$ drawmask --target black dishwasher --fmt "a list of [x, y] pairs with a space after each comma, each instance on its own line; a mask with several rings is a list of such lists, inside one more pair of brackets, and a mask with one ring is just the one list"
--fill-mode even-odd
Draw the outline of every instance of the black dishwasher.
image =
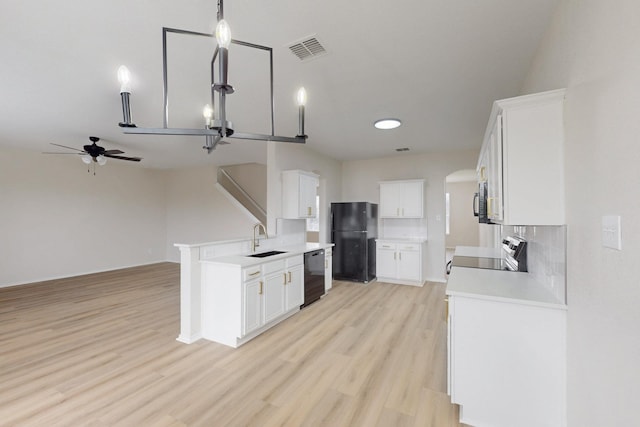
[[315, 250], [304, 254], [304, 304], [299, 308], [303, 308], [320, 299], [325, 292], [325, 259], [324, 250]]

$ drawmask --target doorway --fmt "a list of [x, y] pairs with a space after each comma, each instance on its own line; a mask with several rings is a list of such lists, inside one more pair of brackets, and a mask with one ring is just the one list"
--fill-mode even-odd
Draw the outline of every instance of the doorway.
[[454, 172], [445, 178], [445, 251], [447, 264], [452, 258], [456, 246], [479, 246], [479, 236], [480, 232], [478, 220], [473, 214], [472, 206], [474, 195], [478, 190], [476, 171], [472, 169], [467, 169]]

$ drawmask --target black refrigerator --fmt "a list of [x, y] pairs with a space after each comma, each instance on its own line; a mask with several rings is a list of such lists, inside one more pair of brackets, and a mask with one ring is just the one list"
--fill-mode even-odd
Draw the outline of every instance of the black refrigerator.
[[348, 280], [367, 283], [376, 277], [376, 246], [378, 205], [366, 202], [344, 202], [331, 204], [331, 242], [335, 245], [333, 249], [333, 279]]

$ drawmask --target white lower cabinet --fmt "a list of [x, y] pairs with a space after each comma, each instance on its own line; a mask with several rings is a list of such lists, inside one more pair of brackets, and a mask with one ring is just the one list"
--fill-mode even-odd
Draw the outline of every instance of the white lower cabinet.
[[283, 269], [282, 272], [278, 272], [265, 277], [264, 282], [264, 294], [263, 298], [264, 302], [264, 322], [267, 323], [280, 316], [285, 312], [285, 297], [286, 273]]
[[297, 309], [304, 303], [304, 277], [303, 259], [301, 255], [300, 257], [290, 258], [287, 262], [286, 283], [284, 287], [285, 291], [285, 311]]
[[376, 274], [378, 281], [401, 284], [416, 285], [420, 286], [424, 283], [423, 274], [423, 247], [424, 243], [413, 242], [409, 241], [405, 242], [377, 240], [376, 245]]
[[244, 301], [243, 308], [242, 336], [249, 334], [263, 325], [262, 302], [263, 287], [264, 285], [263, 281], [256, 279], [243, 284]]
[[203, 287], [202, 304], [203, 338], [234, 347], [241, 345], [298, 311], [304, 300], [303, 255], [297, 255], [291, 257], [269, 262], [243, 269], [236, 265], [219, 263], [203, 264], [202, 272]]
[[325, 292], [332, 288], [332, 248], [327, 248], [325, 251]]
[[565, 370], [566, 326], [566, 310], [548, 307], [477, 298], [449, 295], [448, 302], [448, 390], [452, 402], [460, 405], [460, 422], [475, 426], [510, 427], [559, 427], [566, 426]]

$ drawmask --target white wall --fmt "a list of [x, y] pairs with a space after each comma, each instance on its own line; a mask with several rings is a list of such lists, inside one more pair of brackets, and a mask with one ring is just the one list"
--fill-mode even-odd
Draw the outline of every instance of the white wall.
[[144, 169], [112, 159], [104, 166], [95, 166], [96, 175], [87, 172], [87, 168], [77, 156], [58, 156], [2, 149], [0, 156], [0, 286], [20, 284], [161, 261], [165, 260], [165, 217], [164, 178], [161, 172]]
[[334, 159], [311, 150], [305, 145], [274, 142], [269, 142], [268, 151], [268, 171], [267, 175], [268, 189], [267, 213], [269, 234], [275, 230], [275, 220], [282, 214], [282, 187], [281, 172], [285, 170], [298, 169], [313, 172], [320, 176], [320, 185], [319, 189], [320, 201], [320, 232], [319, 239], [321, 243], [330, 242], [330, 226], [328, 222], [331, 202], [341, 201], [340, 195], [341, 191], [341, 163]]
[[445, 177], [455, 171], [462, 169], [475, 168], [479, 154], [479, 150], [465, 150], [463, 151], [439, 152], [424, 154], [408, 154], [378, 159], [351, 161], [344, 161], [342, 167], [342, 200], [347, 201], [366, 201], [379, 203], [379, 181], [424, 178], [425, 182], [425, 217], [423, 227], [427, 229], [428, 239], [426, 247], [426, 266], [425, 277], [431, 281], [445, 281], [445, 195]]
[[[576, 1], [562, 0], [537, 54], [523, 89], [524, 94], [563, 87], [567, 88], [565, 109], [568, 260], [567, 265], [568, 295], [568, 420], [571, 427], [638, 425], [637, 407], [640, 378], [640, 287], [639, 283], [640, 271], [640, 172], [640, 119], [640, 3], [636, 0], [620, 0], [609, 2], [593, 0]], [[601, 219], [606, 214], [622, 215], [622, 251], [603, 248], [601, 242]]]
[[453, 249], [457, 246], [479, 246], [479, 225], [478, 218], [473, 215], [472, 202], [475, 194], [478, 190], [478, 185], [476, 181], [469, 181], [465, 182], [451, 182], [446, 183], [446, 190], [450, 195], [450, 234], [446, 236], [446, 246]]
[[203, 243], [213, 241], [241, 238], [251, 238], [253, 231], [254, 221], [232, 202], [220, 191], [215, 187], [217, 168], [212, 165], [207, 166], [166, 171], [166, 258], [171, 261], [179, 262], [180, 258], [178, 249], [174, 247], [174, 243]]

